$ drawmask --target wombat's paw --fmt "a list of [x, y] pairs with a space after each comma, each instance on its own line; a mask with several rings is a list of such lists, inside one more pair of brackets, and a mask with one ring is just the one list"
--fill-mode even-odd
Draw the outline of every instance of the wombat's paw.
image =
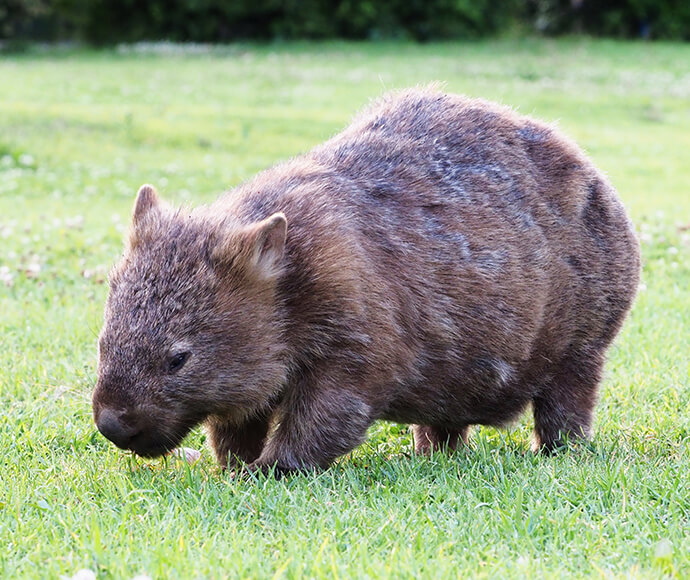
[[275, 463], [269, 464], [262, 462], [256, 461], [249, 463], [239, 461], [235, 461], [222, 468], [227, 473], [230, 478], [235, 479], [250, 480], [255, 479], [260, 474], [264, 477], [273, 478], [277, 480], [287, 475], [291, 474], [298, 473], [302, 470], [283, 467]]
[[557, 454], [560, 451], [566, 448], [567, 446], [564, 442], [558, 441], [548, 445], [547, 444], [543, 444], [536, 440], [533, 440], [531, 444], [531, 452], [537, 455], [550, 456]]
[[285, 476], [298, 473], [303, 470], [282, 466], [278, 464], [268, 464], [257, 462], [253, 462], [243, 467], [247, 474], [256, 474], [260, 473], [267, 477], [273, 477], [277, 480]]
[[532, 442], [531, 448], [532, 452], [539, 455], [550, 456], [557, 454], [566, 450], [574, 450], [591, 445], [589, 437], [582, 428], [581, 430], [564, 431], [559, 431], [557, 436], [550, 439], [542, 439], [535, 437]]
[[184, 447], [180, 448], [176, 448], [170, 452], [170, 455], [174, 456], [187, 462], [188, 464], [193, 465], [199, 460], [201, 456], [201, 452], [191, 448]]
[[235, 480], [247, 480], [251, 478], [254, 472], [250, 470], [248, 464], [239, 462], [232, 462], [225, 465], [221, 465], [221, 472], [230, 479]]

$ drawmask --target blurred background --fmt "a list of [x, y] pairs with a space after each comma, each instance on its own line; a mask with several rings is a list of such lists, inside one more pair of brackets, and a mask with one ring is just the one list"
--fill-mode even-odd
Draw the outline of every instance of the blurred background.
[[628, 38], [690, 40], [690, 2], [685, 0], [476, 0], [138, 0], [0, 0], [0, 41], [10, 47], [33, 41], [80, 41], [97, 45], [156, 40], [184, 42], [229, 42], [238, 40], [315, 39], [337, 38], [348, 39], [401, 39], [423, 41], [445, 39], [468, 39], [500, 34], [529, 35], [536, 33], [551, 35], [582, 33], [589, 35]]

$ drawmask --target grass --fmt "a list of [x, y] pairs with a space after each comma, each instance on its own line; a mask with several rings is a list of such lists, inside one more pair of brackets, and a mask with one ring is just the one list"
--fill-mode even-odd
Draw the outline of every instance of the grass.
[[[680, 578], [690, 576], [690, 164], [690, 45], [631, 43], [567, 39], [435, 44], [286, 44], [216, 48], [160, 46], [97, 52], [40, 49], [0, 59], [0, 541], [0, 577], [69, 578], [83, 567], [102, 578], [274, 577], [518, 578], [527, 577]], [[497, 100], [558, 124], [587, 150], [618, 188], [639, 230], [644, 254], [643, 287], [627, 325], [611, 351], [592, 443], [546, 459], [528, 453], [531, 420], [526, 416], [510, 430], [476, 429], [469, 450], [451, 457], [411, 457], [411, 437], [404, 425], [376, 424], [367, 443], [325, 472], [276, 481], [269, 477], [237, 481], [219, 472], [207, 450], [193, 467], [175, 459], [143, 461], [116, 450], [97, 433], [91, 419], [89, 399], [95, 376], [95, 343], [107, 288], [103, 278], [118, 255], [136, 188], [150, 181], [172, 202], [204, 203], [270, 164], [306, 150], [343, 127], [358, 108], [386, 89], [442, 80], [449, 90]], [[197, 430], [186, 444], [202, 449], [204, 435]]]

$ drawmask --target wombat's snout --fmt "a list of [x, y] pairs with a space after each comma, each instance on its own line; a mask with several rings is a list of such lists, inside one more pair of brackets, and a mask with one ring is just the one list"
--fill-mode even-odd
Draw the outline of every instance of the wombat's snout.
[[124, 410], [110, 406], [104, 406], [95, 402], [94, 409], [94, 417], [97, 427], [101, 434], [121, 449], [130, 450], [142, 457], [153, 458], [163, 455], [174, 448], [184, 437], [192, 426], [198, 422], [195, 417], [189, 422], [176, 423], [172, 419], [139, 410]]
[[105, 408], [100, 411], [96, 424], [101, 434], [122, 449], [129, 449], [131, 443], [135, 436], [141, 432], [139, 426], [135, 423], [124, 422], [117, 411], [107, 408]]

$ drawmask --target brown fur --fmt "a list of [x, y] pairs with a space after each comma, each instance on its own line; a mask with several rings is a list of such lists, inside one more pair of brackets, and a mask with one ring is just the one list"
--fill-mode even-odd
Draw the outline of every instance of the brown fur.
[[122, 261], [114, 268], [100, 343], [99, 378], [93, 399], [95, 420], [109, 439], [144, 456], [156, 456], [176, 446], [193, 426], [204, 421], [219, 462], [224, 466], [238, 458], [260, 468], [273, 465], [284, 471], [326, 465], [358, 445], [377, 418], [413, 424], [417, 451], [461, 444], [471, 424], [504, 425], [533, 404], [536, 448], [555, 449], [567, 435], [589, 435], [605, 351], [619, 330], [636, 292], [640, 267], [638, 242], [613, 187], [575, 145], [550, 127], [493, 104], [426, 89], [388, 94], [360, 115], [343, 132], [307, 154], [270, 169], [210, 205], [187, 212], [166, 207], [146, 185], [137, 197], [130, 240]]

